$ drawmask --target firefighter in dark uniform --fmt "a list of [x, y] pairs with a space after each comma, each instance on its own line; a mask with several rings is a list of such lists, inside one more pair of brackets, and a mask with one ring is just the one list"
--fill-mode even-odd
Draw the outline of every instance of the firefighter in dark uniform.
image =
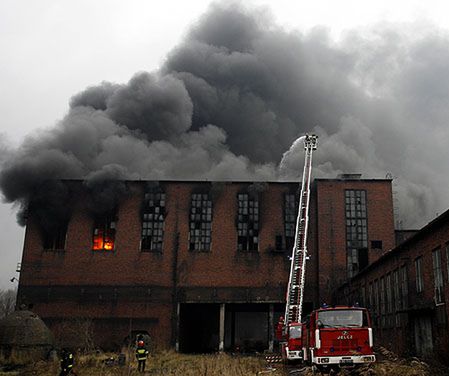
[[69, 375], [72, 371], [73, 370], [74, 358], [73, 353], [69, 350], [64, 348], [61, 353], [61, 359], [60, 363], [61, 367], [61, 371], [59, 376], [65, 376]]
[[145, 366], [146, 360], [148, 356], [148, 351], [145, 347], [144, 341], [143, 340], [139, 340], [137, 344], [136, 353], [136, 358], [138, 362], [138, 371], [143, 373], [145, 370]]

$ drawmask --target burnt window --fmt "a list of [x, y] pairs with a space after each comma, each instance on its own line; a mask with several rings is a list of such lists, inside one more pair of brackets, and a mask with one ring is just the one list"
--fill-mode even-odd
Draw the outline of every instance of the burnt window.
[[58, 227], [48, 230], [43, 230], [43, 246], [44, 250], [65, 250], [65, 245], [67, 229], [67, 224], [64, 224]]
[[352, 277], [365, 267], [368, 265], [367, 214], [366, 190], [345, 190], [345, 207], [346, 229], [347, 270], [348, 277]]
[[210, 251], [211, 247], [212, 210], [212, 203], [209, 194], [201, 193], [197, 193], [191, 196], [190, 222], [189, 241], [189, 249], [192, 251]]
[[165, 215], [166, 199], [165, 193], [161, 192], [146, 192], [144, 198], [144, 203], [142, 217], [141, 249], [143, 251], [162, 251]]
[[114, 249], [116, 226], [115, 216], [104, 216], [96, 219], [94, 224], [93, 239], [93, 245], [92, 249], [95, 251], [102, 251], [100, 250], [109, 251], [113, 251]]
[[238, 216], [237, 220], [238, 242], [238, 251], [258, 251], [259, 235], [259, 202], [257, 197], [253, 197], [245, 193], [240, 193], [238, 196]]
[[298, 206], [295, 194], [290, 194], [286, 193], [284, 197], [284, 218], [286, 249], [288, 250], [292, 250], [294, 246], [295, 234], [296, 223]]

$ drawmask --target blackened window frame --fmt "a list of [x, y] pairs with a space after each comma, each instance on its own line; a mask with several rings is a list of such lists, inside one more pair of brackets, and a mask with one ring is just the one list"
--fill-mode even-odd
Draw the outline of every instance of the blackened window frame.
[[141, 252], [162, 252], [163, 250], [164, 235], [166, 211], [166, 193], [160, 189], [156, 191], [146, 191], [144, 194], [143, 206], [141, 220], [141, 237], [140, 248]]
[[290, 251], [293, 249], [294, 245], [296, 229], [296, 225], [298, 213], [298, 199], [297, 194], [288, 192], [284, 193], [284, 227], [285, 245], [285, 249]]
[[[367, 266], [369, 262], [368, 247], [368, 219], [367, 196], [367, 191], [362, 189], [361, 190], [353, 189], [345, 189], [344, 193], [345, 205], [346, 244], [347, 260], [347, 274], [349, 278], [354, 276], [362, 269]], [[366, 259], [362, 268], [359, 266], [361, 265], [362, 251], [364, 252]]]
[[189, 251], [206, 252], [211, 252], [212, 236], [213, 206], [211, 197], [209, 193], [192, 193], [191, 198], [191, 202], [189, 218]]
[[259, 238], [260, 216], [259, 195], [241, 192], [237, 194], [237, 245], [237, 250], [241, 252], [259, 252]]
[[42, 245], [44, 251], [64, 251], [66, 247], [67, 236], [68, 226], [68, 222], [65, 222], [60, 225], [54, 228], [50, 229], [42, 229]]

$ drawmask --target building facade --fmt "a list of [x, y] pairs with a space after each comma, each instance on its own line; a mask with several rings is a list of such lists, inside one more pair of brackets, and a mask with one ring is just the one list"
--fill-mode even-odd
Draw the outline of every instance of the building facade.
[[438, 356], [441, 361], [447, 363], [449, 339], [447, 323], [448, 313], [446, 302], [449, 298], [449, 210], [408, 238], [391, 251], [385, 254], [341, 287], [337, 295], [340, 301], [350, 302], [357, 301], [370, 308], [374, 320], [375, 336], [377, 342], [402, 354], [425, 356]]
[[[149, 332], [155, 346], [165, 348], [172, 346], [181, 351], [200, 352], [221, 350], [244, 351], [272, 349], [276, 346], [273, 329], [283, 312], [290, 265], [289, 256], [293, 247], [299, 191], [299, 183], [205, 182], [167, 181], [156, 182], [134, 181], [124, 182], [127, 191], [112, 209], [103, 210], [89, 202], [89, 195], [82, 182], [68, 181], [72, 199], [64, 204], [71, 207], [70, 218], [51, 230], [43, 230], [31, 207], [26, 230], [18, 302], [30, 306], [58, 335], [69, 325], [89, 321], [97, 346], [117, 347], [138, 332]], [[364, 180], [356, 175], [337, 179], [315, 180], [312, 190], [308, 247], [310, 258], [307, 265], [304, 312], [310, 311], [324, 301], [331, 301], [339, 284], [375, 260], [394, 245], [392, 192], [390, 180]]]

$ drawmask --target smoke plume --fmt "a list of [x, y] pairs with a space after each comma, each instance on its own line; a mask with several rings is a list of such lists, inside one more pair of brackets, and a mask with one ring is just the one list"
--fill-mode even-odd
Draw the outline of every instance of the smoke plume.
[[379, 24], [369, 28], [347, 32], [337, 43], [324, 28], [316, 28], [306, 33], [285, 30], [274, 22], [268, 11], [223, 2], [213, 4], [167, 57], [159, 71], [136, 73], [127, 84], [103, 82], [73, 96], [67, 115], [54, 127], [30, 137], [16, 150], [3, 153], [0, 186], [6, 201], [22, 204], [21, 217], [33, 197], [36, 205], [44, 208], [46, 200], [52, 203], [65, 198], [67, 193], [57, 184], [49, 184], [49, 180], [69, 178], [83, 179], [95, 198], [111, 208], [128, 192], [122, 179], [155, 179], [264, 180], [297, 179], [302, 172], [303, 148], [295, 140], [304, 133], [314, 132], [319, 135], [319, 146], [314, 158], [314, 177], [334, 177], [339, 173], [359, 173], [374, 178], [394, 177], [394, 190], [404, 225], [416, 226], [446, 208], [448, 200], [446, 162], [449, 158], [449, 128], [446, 124], [449, 110], [449, 35], [431, 25], [413, 24], [400, 28], [391, 24]]

